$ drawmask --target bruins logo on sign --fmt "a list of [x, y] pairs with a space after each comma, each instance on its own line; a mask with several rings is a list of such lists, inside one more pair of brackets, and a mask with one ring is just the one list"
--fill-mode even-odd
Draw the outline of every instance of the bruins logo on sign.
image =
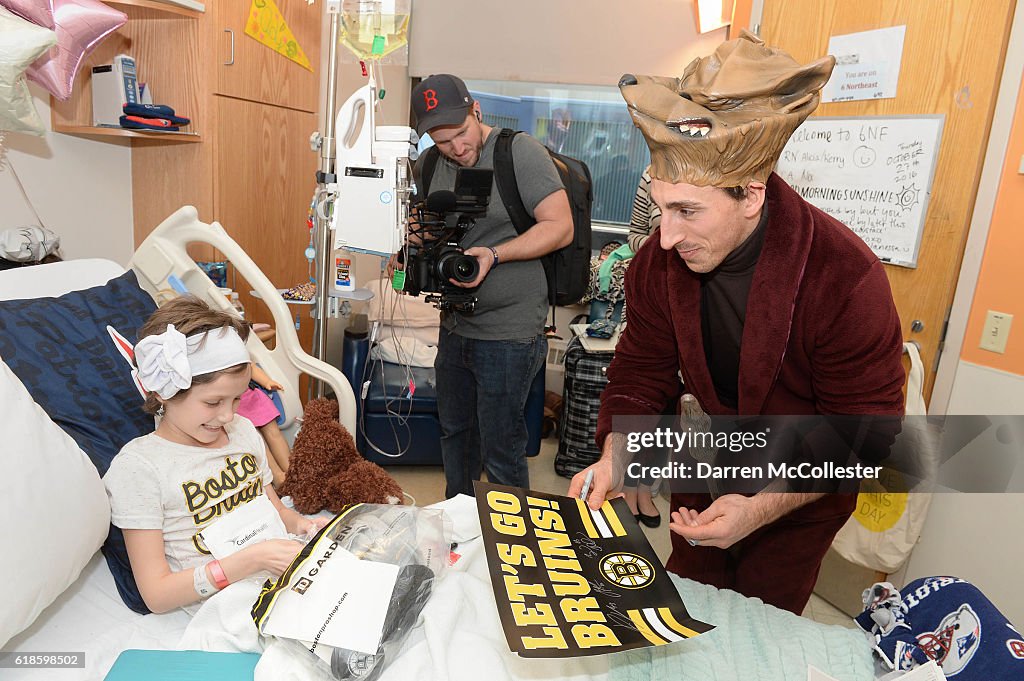
[[647, 560], [635, 554], [619, 552], [611, 554], [602, 559], [600, 566], [601, 574], [611, 583], [622, 588], [633, 589], [643, 588], [652, 582], [655, 574], [654, 566]]

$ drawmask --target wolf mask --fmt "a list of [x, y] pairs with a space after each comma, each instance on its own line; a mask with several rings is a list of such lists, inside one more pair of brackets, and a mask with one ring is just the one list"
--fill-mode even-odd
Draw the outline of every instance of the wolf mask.
[[830, 55], [802, 67], [787, 52], [766, 46], [762, 40], [744, 31], [740, 38], [722, 43], [711, 56], [693, 60], [680, 78], [624, 75], [618, 84], [635, 123], [645, 137], [651, 152], [651, 176], [666, 182], [720, 187], [745, 186], [751, 181], [766, 182], [791, 134], [819, 104], [819, 91], [829, 79], [836, 60]]

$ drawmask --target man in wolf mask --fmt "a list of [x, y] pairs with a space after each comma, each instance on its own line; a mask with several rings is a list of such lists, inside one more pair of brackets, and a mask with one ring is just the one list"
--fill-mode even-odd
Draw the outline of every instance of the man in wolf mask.
[[[627, 463], [624, 434], [612, 432], [612, 416], [657, 415], [677, 395], [680, 370], [687, 390], [710, 415], [901, 415], [903, 408], [902, 335], [886, 274], [877, 257], [851, 230], [806, 202], [772, 171], [789, 137], [815, 108], [835, 63], [831, 55], [802, 67], [789, 55], [746, 33], [721, 45], [713, 55], [692, 61], [680, 79], [626, 75], [618, 83], [634, 120], [651, 148], [652, 197], [662, 212], [658, 247], [640, 249], [625, 279], [630, 318], [610, 367], [598, 421], [597, 439], [603, 448], [588, 501], [593, 508], [620, 488]], [[825, 552], [856, 504], [852, 494], [762, 493], [751, 495], [672, 494], [672, 554], [666, 567], [680, 575], [723, 588], [730, 588], [799, 614], [807, 603]], [[580, 493], [586, 470], [572, 480], [570, 496]]]

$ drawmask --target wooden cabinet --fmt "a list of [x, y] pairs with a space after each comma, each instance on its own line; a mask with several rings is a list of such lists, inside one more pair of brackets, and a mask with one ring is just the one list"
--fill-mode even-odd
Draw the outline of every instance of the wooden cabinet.
[[[219, 221], [278, 288], [287, 288], [308, 280], [308, 269], [303, 253], [310, 237], [305, 225], [319, 160], [307, 141], [318, 125], [321, 17], [322, 4], [298, 0], [275, 0], [285, 20], [309, 60], [312, 72], [244, 33], [253, 0], [206, 0], [207, 13], [200, 13], [148, 0], [108, 0], [108, 4], [128, 13], [128, 23], [99, 46], [83, 66], [70, 101], [53, 103], [53, 130], [109, 140], [114, 136], [131, 138], [135, 244], [139, 244], [164, 219], [183, 205], [195, 205], [203, 222]], [[99, 129], [91, 127], [91, 92], [88, 79], [92, 64], [109, 63], [114, 56], [125, 52], [137, 60], [140, 80], [150, 83], [156, 103], [166, 103], [193, 120], [188, 137], [114, 129]], [[239, 279], [228, 283], [238, 291], [251, 321], [271, 321], [262, 303], [248, 296], [249, 285]], [[294, 308], [301, 311], [300, 339], [308, 350], [312, 329], [307, 308]], [[209, 247], [196, 247], [190, 252], [198, 259], [217, 259]], [[235, 55], [231, 60], [232, 35]]]
[[215, 92], [221, 95], [310, 112], [317, 111], [319, 83], [318, 69], [320, 56], [321, 8], [319, 4], [282, 0], [277, 5], [288, 29], [266, 22], [259, 28], [268, 32], [268, 37], [283, 38], [289, 31], [310, 63], [312, 70], [304, 68], [245, 34], [246, 26], [256, 22], [250, 13], [253, 0], [221, 0], [216, 7], [219, 28]]
[[[305, 222], [314, 186], [319, 157], [310, 150], [307, 139], [317, 124], [316, 114], [231, 98], [221, 98], [218, 103], [219, 121], [216, 165], [218, 169], [217, 219], [278, 288], [288, 288], [308, 280], [308, 268], [303, 253], [310, 237]], [[251, 287], [239, 278], [231, 284], [240, 292], [240, 297], [250, 319], [257, 322], [271, 322], [269, 313], [259, 301], [248, 295]], [[291, 311], [300, 315], [299, 339], [307, 350], [311, 347], [313, 322], [309, 315], [310, 307], [294, 306]]]

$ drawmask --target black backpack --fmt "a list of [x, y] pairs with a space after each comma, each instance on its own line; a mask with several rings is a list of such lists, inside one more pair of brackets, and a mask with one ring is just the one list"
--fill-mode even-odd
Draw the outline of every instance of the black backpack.
[[[588, 166], [583, 162], [547, 149], [567, 192], [574, 225], [573, 239], [570, 244], [542, 258], [548, 285], [548, 298], [551, 305], [570, 305], [579, 302], [587, 292], [590, 276], [591, 238], [592, 179]], [[514, 159], [511, 148], [513, 137], [521, 131], [502, 129], [499, 133], [494, 152], [494, 168], [496, 184], [503, 203], [518, 234], [522, 234], [535, 224], [535, 219], [525, 209], [515, 176]], [[424, 192], [428, 188], [440, 154], [435, 146], [425, 152], [420, 172]]]

